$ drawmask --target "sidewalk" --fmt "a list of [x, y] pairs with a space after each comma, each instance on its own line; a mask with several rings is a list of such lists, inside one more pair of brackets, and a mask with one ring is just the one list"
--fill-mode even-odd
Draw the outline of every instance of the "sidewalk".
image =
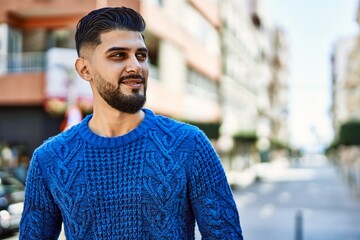
[[271, 162], [257, 163], [246, 169], [240, 172], [236, 171], [230, 171], [226, 173], [229, 183], [233, 190], [241, 189], [245, 188], [249, 186], [260, 179], [267, 178], [272, 176], [274, 177], [279, 175], [279, 171], [288, 167], [289, 167], [290, 163], [287, 159], [279, 159]]

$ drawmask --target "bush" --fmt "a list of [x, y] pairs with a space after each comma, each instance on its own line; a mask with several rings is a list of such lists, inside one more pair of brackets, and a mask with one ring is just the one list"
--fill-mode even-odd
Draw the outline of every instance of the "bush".
[[209, 139], [218, 139], [219, 137], [219, 133], [220, 123], [218, 122], [207, 123], [201, 122], [195, 122], [185, 121], [188, 123], [192, 125], [196, 126], [204, 132]]
[[256, 142], [258, 138], [255, 132], [250, 131], [248, 132], [240, 132], [234, 135], [233, 137], [236, 143], [237, 142], [243, 142], [254, 143]]
[[338, 145], [346, 145], [344, 146], [353, 145], [360, 145], [360, 121], [349, 121], [351, 122], [344, 123], [340, 128], [338, 141]]

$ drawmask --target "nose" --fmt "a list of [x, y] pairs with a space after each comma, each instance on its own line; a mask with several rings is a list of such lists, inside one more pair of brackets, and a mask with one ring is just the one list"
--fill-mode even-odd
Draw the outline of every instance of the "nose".
[[126, 67], [126, 71], [129, 73], [139, 73], [141, 71], [142, 67], [138, 59], [134, 56], [130, 58], [129, 59]]

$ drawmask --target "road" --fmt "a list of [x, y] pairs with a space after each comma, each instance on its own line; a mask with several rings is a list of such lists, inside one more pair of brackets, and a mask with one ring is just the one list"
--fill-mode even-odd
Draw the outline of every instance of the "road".
[[[289, 167], [284, 164], [280, 164], [266, 167], [262, 169], [263, 180], [244, 189], [233, 192], [241, 215], [241, 222], [245, 238], [249, 240], [360, 240], [360, 198], [354, 196], [331, 164], [327, 162], [324, 158], [315, 157], [309, 158], [296, 167]], [[296, 228], [296, 223], [301, 228]]]
[[[243, 189], [233, 191], [234, 195], [241, 217], [241, 222], [244, 234], [246, 240], [360, 240], [360, 198], [353, 195], [334, 167], [323, 158], [311, 157], [305, 160], [295, 167], [290, 167], [284, 161], [269, 165], [265, 165], [258, 169], [262, 180]], [[195, 239], [202, 239], [197, 231]], [[17, 235], [5, 239], [18, 239]], [[297, 215], [302, 217], [297, 219], [303, 221], [296, 221]], [[60, 240], [66, 239], [61, 235]], [[296, 234], [297, 229], [301, 230]], [[300, 228], [296, 228], [297, 223]]]

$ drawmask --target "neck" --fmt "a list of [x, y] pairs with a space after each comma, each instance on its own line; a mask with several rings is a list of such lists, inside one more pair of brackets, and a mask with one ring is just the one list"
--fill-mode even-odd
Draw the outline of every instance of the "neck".
[[115, 137], [124, 135], [136, 128], [142, 121], [144, 119], [145, 113], [141, 110], [134, 114], [130, 114], [121, 112], [117, 110], [113, 109], [108, 110], [105, 114], [104, 110], [99, 112], [94, 108], [93, 116], [89, 123], [89, 127], [92, 131], [98, 135], [106, 137]]

